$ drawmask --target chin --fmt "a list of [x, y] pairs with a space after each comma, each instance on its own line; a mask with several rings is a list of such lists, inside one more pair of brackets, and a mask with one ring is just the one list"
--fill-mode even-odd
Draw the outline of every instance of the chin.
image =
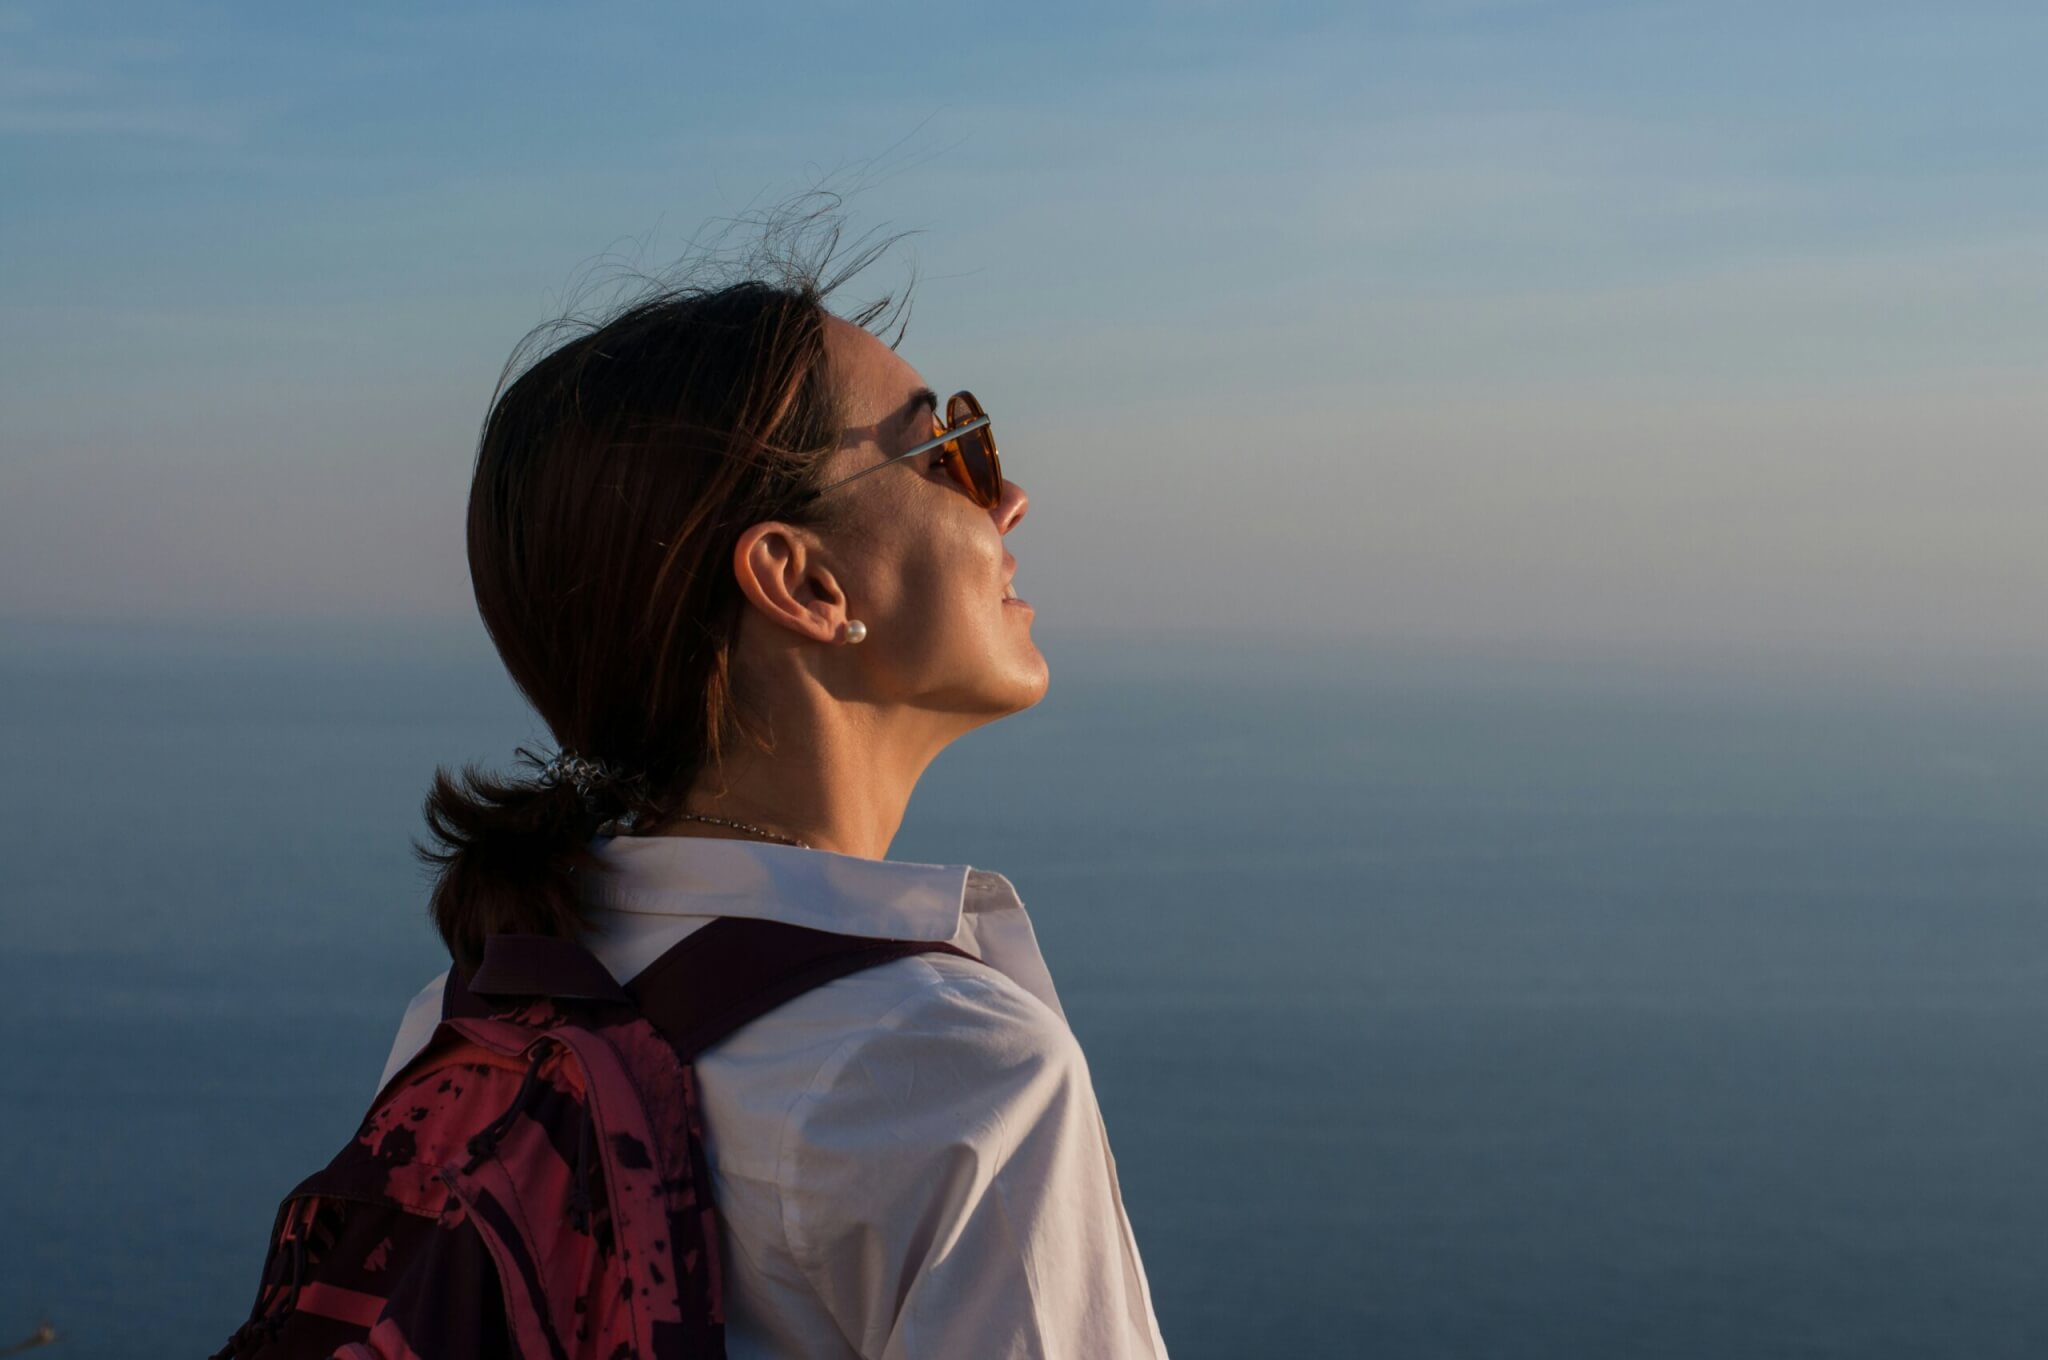
[[1049, 667], [1043, 655], [1035, 645], [1027, 642], [1028, 656], [1020, 658], [1014, 672], [1015, 702], [1005, 711], [1016, 712], [1032, 707], [1043, 699], [1049, 687]]
[[983, 716], [983, 721], [991, 721], [1031, 708], [1043, 699], [1049, 686], [1049, 669], [1045, 658], [1027, 638], [1021, 645], [1004, 649], [1005, 655], [991, 658], [974, 685], [977, 700], [973, 705]]
[[927, 650], [915, 649], [905, 664], [907, 676], [924, 678], [911, 702], [916, 706], [959, 716], [972, 728], [1030, 708], [1042, 700], [1049, 686], [1049, 670], [1045, 657], [1029, 635], [1027, 622], [1008, 618], [1000, 633], [967, 626], [938, 630], [917, 641], [938, 644]]

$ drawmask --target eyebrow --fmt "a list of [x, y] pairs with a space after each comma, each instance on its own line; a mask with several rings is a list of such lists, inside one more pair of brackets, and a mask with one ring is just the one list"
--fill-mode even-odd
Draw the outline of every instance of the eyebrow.
[[930, 406], [936, 417], [937, 409], [937, 394], [931, 389], [927, 387], [915, 390], [896, 418], [897, 423], [908, 425], [921, 406]]

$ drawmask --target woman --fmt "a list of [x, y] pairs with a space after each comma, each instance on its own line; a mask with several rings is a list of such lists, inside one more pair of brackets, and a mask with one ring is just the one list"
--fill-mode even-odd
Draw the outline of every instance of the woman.
[[[493, 932], [575, 934], [622, 981], [717, 916], [746, 916], [887, 939], [949, 941], [975, 957], [922, 953], [824, 984], [744, 1027], [698, 1059], [714, 1199], [723, 1220], [728, 1353], [734, 1356], [1151, 1357], [1165, 1354], [1086, 1067], [1012, 885], [993, 872], [886, 860], [917, 778], [951, 740], [1040, 700], [1048, 681], [1004, 537], [1026, 514], [1025, 491], [1002, 477], [985, 415], [966, 393], [941, 403], [914, 369], [864, 326], [830, 315], [815, 271], [779, 281], [665, 292], [554, 348], [502, 391], [484, 426], [470, 503], [469, 559], [480, 612], [509, 671], [564, 749], [538, 780], [438, 775], [426, 806], [440, 872], [432, 912], [454, 959], [470, 967]], [[443, 975], [411, 1003], [385, 1071], [388, 1078], [425, 1042], [439, 1016]]]

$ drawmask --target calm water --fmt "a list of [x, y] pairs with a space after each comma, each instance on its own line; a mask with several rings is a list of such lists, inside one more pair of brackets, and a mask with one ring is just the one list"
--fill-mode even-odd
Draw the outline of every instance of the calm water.
[[[921, 786], [895, 857], [996, 867], [1019, 883], [1091, 1061], [1165, 1332], [1176, 1357], [2039, 1357], [2048, 1340], [2048, 699], [1586, 676], [1331, 653], [1049, 644], [1056, 685], [1042, 708], [954, 747]], [[16, 643], [0, 654], [0, 905], [0, 1213], [0, 1347], [48, 1315], [67, 1336], [49, 1355], [204, 1354], [246, 1314], [275, 1200], [345, 1138], [369, 1097], [403, 1001], [441, 965], [406, 844], [433, 764], [503, 760], [538, 733], [487, 655], [414, 642], [307, 655], [282, 647]]]

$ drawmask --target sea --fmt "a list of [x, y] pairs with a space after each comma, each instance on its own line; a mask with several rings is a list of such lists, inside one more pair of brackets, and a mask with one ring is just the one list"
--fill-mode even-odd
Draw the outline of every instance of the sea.
[[[1019, 886], [1090, 1064], [1164, 1334], [1175, 1356], [1740, 1360], [2048, 1355], [2048, 684], [1881, 678], [1860, 668], [1735, 668], [1418, 646], [1045, 635], [1054, 683], [1043, 704], [957, 741], [922, 780], [891, 857], [999, 869]], [[36, 626], [0, 635], [0, 1346], [49, 1325], [52, 1357], [206, 1355], [247, 1315], [277, 1200], [346, 1139], [370, 1097], [404, 1003], [446, 962], [424, 916], [427, 883], [410, 850], [434, 768], [505, 764], [543, 732], [474, 628], [278, 631]]]

